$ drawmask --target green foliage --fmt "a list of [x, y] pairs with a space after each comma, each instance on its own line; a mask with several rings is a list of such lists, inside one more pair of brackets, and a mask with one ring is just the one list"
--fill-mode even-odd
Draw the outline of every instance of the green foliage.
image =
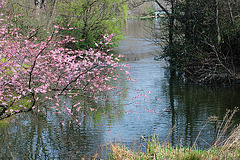
[[151, 160], [167, 159], [176, 160], [174, 159], [181, 160], [191, 160], [222, 159], [238, 159], [240, 155], [239, 148], [238, 150], [239, 143], [235, 144], [235, 146], [231, 149], [227, 149], [223, 146], [216, 148], [213, 145], [209, 150], [205, 150], [197, 148], [192, 149], [190, 148], [183, 148], [173, 147], [169, 145], [160, 145], [159, 140], [154, 138], [154, 139], [148, 141], [148, 146], [145, 153], [138, 151], [138, 152], [130, 150], [130, 149], [123, 145], [115, 144], [116, 145], [111, 145], [111, 155], [110, 159], [137, 159], [146, 160], [153, 159]]
[[68, 44], [71, 45], [66, 47], [77, 49], [96, 48], [95, 42], [99, 44], [102, 38], [102, 34], [106, 31], [109, 33], [114, 33], [115, 35], [112, 41], [114, 42], [111, 47], [116, 46], [119, 39], [123, 38], [122, 32], [124, 24], [124, 20], [126, 16], [127, 12], [127, 6], [124, 1], [120, 0], [101, 0], [97, 1], [91, 0], [73, 0], [69, 1], [65, 0], [67, 1], [62, 1], [58, 2], [59, 15], [57, 18], [57, 22], [63, 27], [69, 26], [74, 29], [66, 31], [62, 29], [61, 34], [66, 35], [70, 35], [77, 38], [79, 40], [83, 40], [85, 41], [80, 41], [74, 44]]
[[[25, 0], [19, 1], [13, 0], [9, 0], [5, 6], [6, 9], [5, 14], [9, 16], [9, 21], [21, 29], [21, 34], [31, 36], [36, 36], [39, 41], [45, 39], [47, 35], [45, 30], [50, 32], [53, 28], [53, 23], [58, 24], [62, 27], [69, 28], [67, 27], [77, 28], [70, 30], [61, 30], [62, 37], [68, 35], [84, 40], [74, 44], [68, 44], [67, 48], [68, 47], [75, 49], [97, 48], [96, 47], [95, 43], [100, 43], [102, 36], [106, 30], [109, 34], [114, 33], [115, 35], [112, 40], [114, 43], [110, 47], [114, 47], [118, 45], [117, 41], [123, 38], [122, 32], [124, 27], [125, 19], [127, 15], [127, 5], [125, 1], [121, 0], [58, 0], [56, 5], [54, 1], [45, 1], [43, 7], [36, 5], [30, 0]], [[37, 30], [29, 34], [29, 29], [34, 29]], [[18, 17], [14, 16], [18, 14]]]
[[[239, 136], [240, 132], [240, 125], [238, 125], [234, 128], [232, 128], [230, 133], [227, 137], [225, 134], [229, 128], [231, 124], [233, 116], [238, 110], [236, 107], [233, 111], [229, 110], [227, 111], [223, 120], [220, 125], [221, 127], [215, 132], [218, 133], [217, 140], [209, 149], [201, 149], [197, 147], [195, 142], [197, 141], [198, 137], [196, 137], [195, 141], [192, 147], [182, 147], [181, 148], [182, 144], [178, 144], [174, 146], [170, 145], [168, 141], [165, 141], [161, 143], [159, 137], [155, 136], [155, 135], [147, 140], [144, 137], [143, 139], [147, 144], [147, 146], [141, 145], [137, 152], [129, 149], [124, 145], [115, 144], [115, 145], [111, 144], [111, 159], [139, 159], [148, 160], [150, 159], [157, 160], [161, 159], [194, 160], [230, 159], [239, 159], [240, 155], [240, 140]], [[209, 117], [206, 122], [206, 124], [211, 121], [216, 121], [215, 117]], [[200, 129], [199, 134], [202, 133]], [[143, 154], [143, 148], [145, 151]], [[205, 124], [202, 129], [206, 126]]]
[[[216, 78], [221, 83], [222, 79], [221, 74], [226, 74], [233, 79], [236, 66], [240, 66], [240, 26], [239, 28], [240, 20], [240, 4], [234, 1], [222, 1], [212, 0], [208, 1], [202, 0], [194, 1], [196, 0], [188, 0], [184, 1], [172, 1], [173, 5], [172, 11], [168, 17], [168, 24], [167, 22], [168, 34], [165, 38], [168, 42], [164, 50], [163, 58], [167, 58], [171, 64], [171, 67], [175, 70], [191, 73], [188, 75], [194, 75], [193, 81], [198, 81], [200, 82], [203, 77], [205, 83], [216, 82]], [[171, 18], [174, 18], [173, 25], [171, 25]], [[208, 75], [211, 75], [207, 78], [204, 78]], [[218, 78], [217, 78], [213, 75], [218, 75]]]
[[153, 8], [151, 7], [149, 7], [148, 10], [148, 12], [150, 16], [154, 16], [155, 14], [155, 12]]
[[[23, 0], [19, 1], [13, 0], [7, 0], [9, 1], [5, 4], [4, 9], [2, 12], [9, 17], [8, 22], [15, 25], [15, 27], [20, 29], [19, 32], [25, 36], [33, 37], [34, 36], [38, 38], [38, 41], [41, 41], [47, 38], [46, 28], [48, 22], [51, 17], [49, 14], [50, 10], [37, 9], [33, 2], [29, 3], [29, 0]], [[31, 29], [35, 29], [36, 30], [29, 33]], [[47, 7], [52, 8], [50, 5]]]
[[7, 127], [10, 122], [9, 120], [4, 120], [0, 121], [0, 128], [3, 129], [7, 128]]

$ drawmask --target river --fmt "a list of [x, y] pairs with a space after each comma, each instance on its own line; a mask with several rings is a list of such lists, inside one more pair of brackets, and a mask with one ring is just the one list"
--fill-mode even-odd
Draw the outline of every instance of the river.
[[[78, 114], [81, 119], [81, 125], [77, 126], [70, 123], [62, 126], [61, 120], [71, 119], [68, 117], [62, 117], [46, 110], [43, 114], [26, 113], [12, 118], [7, 122], [5, 121], [0, 123], [0, 159], [79, 159], [83, 157], [89, 158], [89, 156], [98, 153], [100, 158], [107, 159], [106, 149], [111, 142], [122, 143], [126, 144], [129, 148], [135, 148], [141, 144], [146, 145], [145, 140], [154, 135], [159, 136], [160, 140], [169, 142], [173, 145], [190, 146], [194, 143], [200, 131], [201, 133], [197, 141], [197, 145], [202, 148], [208, 148], [212, 143], [214, 139], [216, 122], [211, 121], [201, 132], [203, 126], [211, 116], [217, 116], [220, 122], [223, 118], [227, 109], [233, 109], [240, 106], [240, 89], [237, 87], [225, 87], [221, 88], [201, 86], [192, 84], [185, 84], [184, 78], [176, 76], [170, 76], [169, 70], [167, 69], [168, 63], [163, 60], [158, 62], [154, 60], [155, 55], [161, 54], [161, 48], [155, 45], [146, 38], [147, 32], [146, 24], [156, 23], [155, 21], [143, 20], [129, 20], [126, 25], [125, 37], [120, 46], [114, 50], [126, 56], [124, 63], [130, 65], [129, 71], [131, 76], [135, 81], [129, 81], [123, 78], [120, 86], [126, 90], [123, 97], [115, 97], [113, 102], [104, 103], [99, 107], [97, 111], [87, 112], [87, 109], [83, 110]], [[240, 114], [238, 111], [234, 117], [234, 124], [240, 123]], [[93, 107], [91, 103], [87, 103], [85, 107]], [[72, 105], [70, 101], [65, 105]]]

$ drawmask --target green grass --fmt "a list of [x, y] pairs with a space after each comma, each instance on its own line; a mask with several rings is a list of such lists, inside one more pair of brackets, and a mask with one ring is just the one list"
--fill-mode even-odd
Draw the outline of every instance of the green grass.
[[[227, 111], [226, 115], [224, 118], [217, 131], [219, 133], [216, 142], [208, 149], [200, 149], [196, 147], [197, 144], [195, 143], [198, 137], [196, 139], [192, 147], [182, 147], [180, 148], [171, 146], [168, 142], [159, 143], [159, 138], [155, 136], [151, 139], [149, 139], [145, 148], [145, 152], [142, 152], [143, 148], [140, 149], [140, 151], [135, 152], [128, 148], [123, 144], [111, 144], [110, 159], [115, 160], [130, 160], [134, 159], [139, 160], [159, 160], [163, 159], [163, 160], [167, 159], [182, 160], [220, 160], [231, 159], [236, 160], [240, 159], [240, 125], [234, 128], [229, 136], [223, 139], [224, 135], [231, 124], [230, 123], [234, 114], [237, 112], [237, 108], [232, 111]], [[206, 124], [214, 119], [209, 118]], [[202, 132], [200, 130], [199, 134]]]
[[190, 160], [209, 160], [234, 159], [240, 159], [240, 143], [230, 143], [230, 144], [217, 147], [212, 146], [209, 150], [204, 150], [196, 148], [193, 149], [184, 147], [180, 148], [170, 146], [165, 144], [163, 145], [160, 144], [158, 138], [152, 138], [148, 143], [148, 145], [146, 151], [144, 152], [141, 151], [135, 152], [129, 149], [124, 145], [118, 144], [111, 145], [111, 159], [121, 160], [124, 159], [133, 159], [146, 160], [150, 159], [155, 160], [163, 159]]

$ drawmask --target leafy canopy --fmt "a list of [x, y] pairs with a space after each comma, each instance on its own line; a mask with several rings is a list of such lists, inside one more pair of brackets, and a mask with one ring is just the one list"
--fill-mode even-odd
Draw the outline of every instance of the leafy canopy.
[[62, 34], [70, 35], [76, 37], [78, 40], [82, 39], [85, 41], [80, 41], [76, 43], [68, 45], [68, 47], [76, 49], [89, 48], [96, 48], [95, 43], [99, 43], [102, 39], [102, 35], [106, 30], [110, 33], [114, 33], [115, 35], [113, 39], [112, 38], [113, 44], [108, 47], [113, 47], [117, 45], [117, 40], [124, 38], [122, 33], [124, 26], [124, 20], [126, 16], [127, 10], [127, 6], [124, 0], [97, 0], [99, 1], [93, 0], [66, 0], [58, 2], [58, 10], [59, 14], [57, 18], [57, 23], [62, 27], [66, 27], [75, 28], [75, 30], [61, 31]]

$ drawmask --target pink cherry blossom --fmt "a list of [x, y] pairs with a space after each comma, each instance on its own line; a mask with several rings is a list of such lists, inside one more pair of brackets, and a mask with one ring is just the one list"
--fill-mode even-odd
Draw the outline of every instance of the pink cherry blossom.
[[[24, 37], [20, 32], [22, 31], [10, 23], [3, 23], [3, 21], [7, 21], [6, 16], [0, 13], [0, 49], [0, 105], [2, 105], [6, 108], [5, 113], [0, 114], [0, 120], [12, 115], [7, 111], [9, 111], [13, 114], [16, 112], [23, 112], [33, 110], [40, 112], [39, 105], [46, 100], [50, 100], [55, 103], [57, 113], [61, 113], [62, 112], [57, 110], [61, 105], [59, 96], [68, 94], [77, 89], [83, 93], [91, 93], [93, 100], [99, 92], [106, 91], [117, 90], [118, 87], [110, 85], [108, 81], [114, 80], [118, 80], [119, 75], [116, 70], [120, 67], [124, 74], [131, 80], [129, 71], [125, 71], [123, 68], [128, 66], [119, 63], [121, 56], [120, 54], [117, 59], [113, 54], [103, 52], [108, 49], [108, 45], [112, 44], [111, 38], [115, 35], [105, 32], [98, 46], [99, 50], [95, 50], [91, 49], [87, 50], [73, 50], [66, 48], [62, 48], [63, 44], [69, 43], [71, 41], [75, 42], [77, 41], [74, 37], [66, 36], [64, 40], [56, 41], [54, 38], [56, 34], [59, 34], [58, 30], [60, 29], [69, 30], [74, 28], [61, 28], [57, 25], [53, 26], [55, 30], [43, 41], [39, 41], [36, 37]], [[72, 107], [76, 107], [76, 111], [80, 111], [80, 103], [76, 102]], [[16, 111], [8, 109], [16, 105], [20, 107], [20, 109]], [[65, 108], [65, 112], [72, 116], [72, 110], [69, 108]], [[29, 33], [33, 34], [37, 31], [30, 28]], [[69, 97], [69, 98], [74, 99], [75, 95]], [[91, 111], [96, 111], [96, 109], [90, 108]], [[0, 8], [4, 2], [3, 0], [0, 5]], [[17, 18], [23, 15], [17, 15], [16, 18]], [[21, 104], [23, 99], [25, 104]]]

